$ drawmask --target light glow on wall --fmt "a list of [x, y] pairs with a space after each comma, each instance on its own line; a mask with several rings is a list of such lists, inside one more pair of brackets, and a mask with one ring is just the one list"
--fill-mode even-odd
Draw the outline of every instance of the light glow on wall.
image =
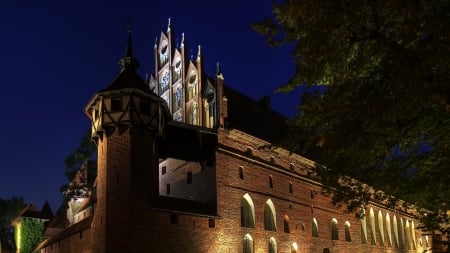
[[18, 222], [15, 227], [15, 240], [17, 251], [15, 252], [20, 252], [22, 239], [22, 227], [20, 222]]

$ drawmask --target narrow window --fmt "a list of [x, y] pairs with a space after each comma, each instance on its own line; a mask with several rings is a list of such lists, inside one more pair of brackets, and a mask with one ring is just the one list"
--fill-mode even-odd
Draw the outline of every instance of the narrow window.
[[265, 230], [274, 231], [276, 231], [276, 213], [275, 208], [273, 203], [270, 199], [266, 201], [264, 208], [264, 226]]
[[187, 174], [187, 184], [191, 184], [192, 182], [192, 171], [189, 171]]
[[285, 214], [283, 223], [284, 227], [284, 232], [286, 233], [290, 233], [290, 231], [289, 218], [287, 214], [286, 216]]
[[318, 224], [316, 218], [313, 218], [312, 225], [312, 236], [314, 237], [318, 237], [319, 235], [318, 228]]
[[333, 240], [339, 240], [338, 229], [337, 227], [338, 223], [336, 219], [334, 217], [331, 222], [332, 239]]
[[171, 191], [170, 184], [169, 182], [166, 186], [166, 194], [169, 195], [170, 195]]
[[239, 177], [240, 179], [244, 179], [244, 175], [243, 166], [240, 166], [239, 169]]
[[370, 223], [370, 227], [371, 243], [372, 245], [376, 245], [376, 237], [375, 222], [375, 218], [374, 211], [372, 207], [370, 207], [369, 213]]
[[291, 247], [291, 251], [289, 252], [293, 253], [297, 253], [298, 247], [297, 243], [295, 242], [293, 243], [292, 243]]
[[269, 179], [269, 187], [272, 188], [273, 188], [273, 178], [270, 174]]
[[83, 237], [83, 232], [81, 232], [83, 231], [79, 232], [79, 238], [82, 239]]
[[247, 233], [244, 237], [243, 248], [243, 253], [254, 253], [254, 247], [253, 238], [248, 234]]
[[292, 182], [289, 182], [289, 192], [292, 193], [293, 193], [293, 187]]
[[255, 214], [254, 205], [252, 200], [250, 196], [246, 193], [241, 199], [241, 226], [243, 227], [254, 228], [255, 226]]
[[122, 110], [122, 101], [121, 97], [114, 97], [116, 98], [111, 98], [111, 111], [118, 111]]
[[269, 253], [277, 253], [277, 245], [276, 241], [274, 237], [271, 237], [269, 241]]
[[166, 166], [163, 166], [161, 172], [162, 175], [166, 174], [166, 170], [167, 170]]
[[313, 199], [314, 199], [314, 194], [315, 196], [314, 190], [311, 189], [310, 194], [310, 198]]
[[345, 230], [345, 241], [349, 242], [353, 241], [351, 240], [350, 229], [350, 223], [347, 221], [346, 221], [344, 226]]

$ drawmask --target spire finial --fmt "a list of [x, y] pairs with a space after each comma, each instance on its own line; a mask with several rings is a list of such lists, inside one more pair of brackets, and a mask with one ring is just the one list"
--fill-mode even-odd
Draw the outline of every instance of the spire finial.
[[184, 31], [181, 35], [181, 41], [180, 48], [183, 48], [184, 46]]
[[158, 48], [157, 47], [158, 37], [155, 38], [154, 49]]
[[171, 17], [169, 17], [168, 20], [168, 26], [167, 31], [168, 33], [171, 29]]
[[127, 21], [128, 39], [125, 54], [123, 58], [119, 61], [121, 72], [125, 70], [125, 69], [132, 68], [136, 70], [139, 68], [139, 64], [137, 60], [135, 59], [133, 55], [132, 44], [131, 33], [132, 35], [131, 24], [131, 19], [127, 17]]
[[201, 45], [198, 45], [198, 49], [197, 60], [198, 62], [201, 58]]

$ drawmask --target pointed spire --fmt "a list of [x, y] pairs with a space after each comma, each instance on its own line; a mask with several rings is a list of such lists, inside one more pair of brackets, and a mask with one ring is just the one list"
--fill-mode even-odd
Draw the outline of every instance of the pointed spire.
[[158, 37], [155, 38], [154, 49], [156, 49], [158, 45], [157, 46], [158, 38]]
[[171, 29], [171, 17], [168, 18], [168, 23], [167, 32], [169, 33]]
[[216, 76], [218, 76], [222, 74], [222, 70], [221, 69], [220, 64], [218, 61], [216, 64]]
[[132, 47], [132, 41], [131, 36], [132, 32], [131, 27], [131, 22], [129, 18], [128, 20], [128, 38], [127, 45], [124, 57], [120, 59], [119, 63], [121, 71], [122, 72], [127, 69], [131, 68], [135, 70], [139, 69], [139, 64], [137, 60], [134, 57]]
[[183, 48], [184, 46], [184, 32], [180, 35], [182, 36], [181, 39], [181, 43], [180, 48]]
[[200, 61], [201, 59], [201, 45], [198, 45], [198, 48], [197, 61]]

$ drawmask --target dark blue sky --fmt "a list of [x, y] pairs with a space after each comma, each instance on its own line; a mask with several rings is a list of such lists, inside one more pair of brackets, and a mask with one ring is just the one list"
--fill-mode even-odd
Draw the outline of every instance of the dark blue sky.
[[273, 93], [276, 87], [286, 82], [295, 70], [290, 55], [291, 48], [271, 48], [264, 41], [263, 37], [252, 30], [249, 24], [271, 14], [271, 0], [185, 1], [180, 0], [122, 1], [30, 1], [1, 1], [0, 6], [0, 49], [0, 84], [2, 88], [0, 103], [1, 151], [0, 198], [9, 198], [13, 196], [24, 196], [26, 203], [33, 202], [40, 208], [47, 199], [55, 212], [63, 200], [58, 188], [66, 182], [64, 159], [77, 147], [79, 139], [90, 126], [90, 122], [83, 112], [84, 106], [96, 92], [106, 87], [119, 72], [118, 62], [125, 52], [127, 33], [127, 17], [132, 20], [134, 55], [141, 63], [140, 74], [154, 73], [153, 46], [156, 38], [167, 29], [167, 19], [171, 17], [176, 39], [180, 38], [183, 31], [189, 47], [195, 56], [200, 43], [207, 73], [214, 73], [216, 62], [220, 62], [226, 84], [257, 100], [265, 95], [272, 95], [272, 108], [289, 117], [294, 116], [299, 94], [286, 95]]

